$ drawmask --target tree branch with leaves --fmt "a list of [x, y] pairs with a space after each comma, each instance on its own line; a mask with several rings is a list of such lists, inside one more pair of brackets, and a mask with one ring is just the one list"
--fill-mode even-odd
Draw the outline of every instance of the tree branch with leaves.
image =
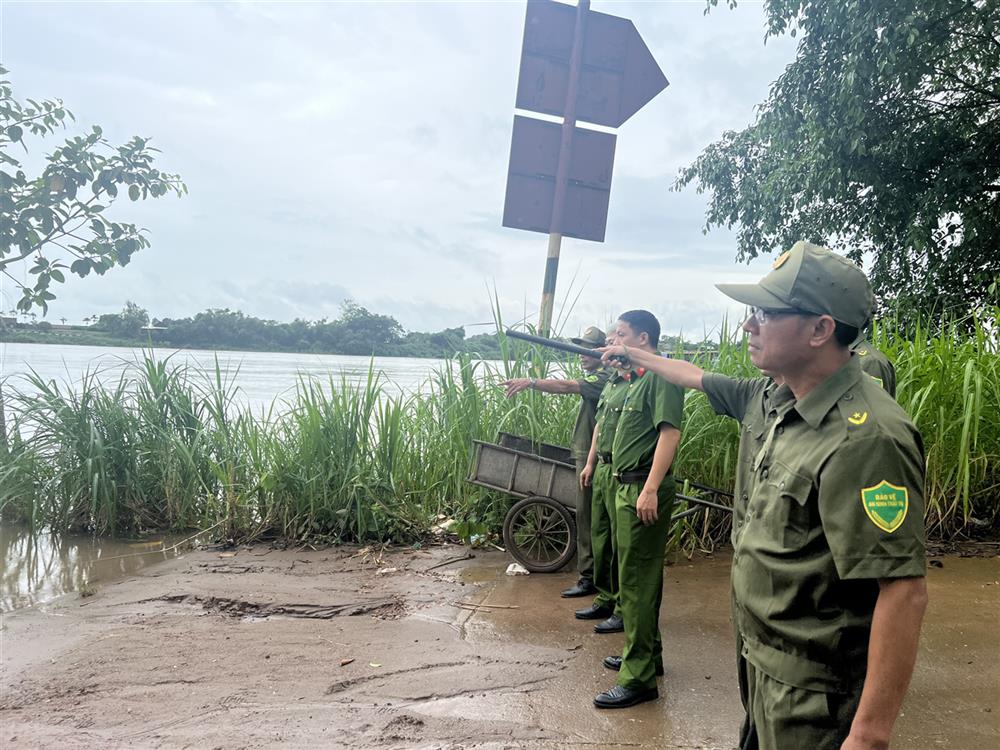
[[891, 306], [903, 314], [957, 317], [996, 303], [1000, 264], [997, 246], [1000, 230], [1000, 110], [1000, 0], [764, 0], [768, 36], [788, 34], [799, 38], [795, 59], [775, 81], [753, 124], [741, 131], [728, 131], [679, 174], [676, 189], [692, 184], [711, 194], [705, 229], [720, 226], [736, 229], [740, 261], [785, 248], [801, 238], [822, 243], [870, 264], [871, 277], [883, 308]]
[[[103, 214], [123, 191], [132, 202], [169, 194], [182, 195], [188, 191], [178, 175], [159, 171], [153, 164], [158, 150], [149, 145], [149, 138], [136, 137], [117, 147], [104, 138], [101, 128], [94, 125], [86, 135], [70, 137], [46, 158], [46, 165], [40, 177], [28, 176], [13, 153], [18, 146], [28, 153], [28, 139], [50, 136], [75, 118], [60, 100], [15, 100], [12, 83], [5, 78], [8, 71], [0, 66], [0, 268], [0, 272], [20, 288], [21, 295], [16, 308], [25, 314], [37, 306], [44, 314], [55, 297], [52, 285], [66, 283], [66, 271], [83, 278], [92, 273], [102, 275], [115, 266], [126, 266], [134, 253], [151, 245], [144, 230], [131, 223], [112, 221]], [[26, 263], [25, 277], [19, 280], [11, 268]]]

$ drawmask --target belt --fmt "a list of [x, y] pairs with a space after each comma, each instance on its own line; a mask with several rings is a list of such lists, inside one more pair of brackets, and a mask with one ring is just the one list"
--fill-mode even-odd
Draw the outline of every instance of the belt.
[[597, 453], [597, 457], [598, 463], [605, 464], [610, 464], [612, 461], [612, 453]]
[[641, 483], [645, 482], [649, 475], [651, 467], [644, 467], [636, 470], [616, 473], [614, 477], [619, 483], [624, 484]]

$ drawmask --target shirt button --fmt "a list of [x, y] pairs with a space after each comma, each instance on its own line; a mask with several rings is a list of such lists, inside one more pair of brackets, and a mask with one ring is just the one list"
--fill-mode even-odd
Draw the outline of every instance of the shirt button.
[[776, 429], [776, 433], [780, 435], [781, 433], [782, 435], [784, 430], [783, 426], [780, 426]]
[[761, 474], [761, 475], [763, 479], [767, 479], [768, 475], [768, 468], [766, 467], [762, 469]]

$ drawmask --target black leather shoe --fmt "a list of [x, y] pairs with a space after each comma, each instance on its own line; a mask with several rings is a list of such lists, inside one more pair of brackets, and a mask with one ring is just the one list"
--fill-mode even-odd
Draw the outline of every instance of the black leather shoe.
[[[620, 671], [622, 663], [622, 656], [607, 656], [603, 661], [603, 666], [614, 671]], [[655, 676], [664, 676], [664, 668], [662, 664], [658, 664], [655, 668]]]
[[608, 617], [613, 614], [613, 609], [606, 605], [590, 605], [592, 606], [575, 611], [575, 619], [588, 620], [603, 619]]
[[624, 628], [622, 617], [612, 614], [611, 616], [594, 626], [594, 632], [602, 634], [623, 632]]
[[572, 587], [561, 592], [562, 598], [572, 598], [585, 596], [593, 594], [598, 591], [591, 580], [582, 576]]
[[595, 697], [593, 702], [597, 708], [608, 709], [630, 707], [646, 701], [655, 700], [659, 697], [657, 688], [641, 689], [633, 689], [617, 685]]

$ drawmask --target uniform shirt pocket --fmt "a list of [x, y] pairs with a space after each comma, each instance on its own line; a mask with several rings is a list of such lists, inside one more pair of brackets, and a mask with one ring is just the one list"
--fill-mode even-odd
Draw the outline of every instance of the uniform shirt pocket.
[[805, 544], [814, 525], [809, 501], [813, 486], [812, 479], [797, 472], [780, 461], [776, 461], [761, 471], [769, 501], [761, 512], [761, 521], [786, 551], [798, 549]]

